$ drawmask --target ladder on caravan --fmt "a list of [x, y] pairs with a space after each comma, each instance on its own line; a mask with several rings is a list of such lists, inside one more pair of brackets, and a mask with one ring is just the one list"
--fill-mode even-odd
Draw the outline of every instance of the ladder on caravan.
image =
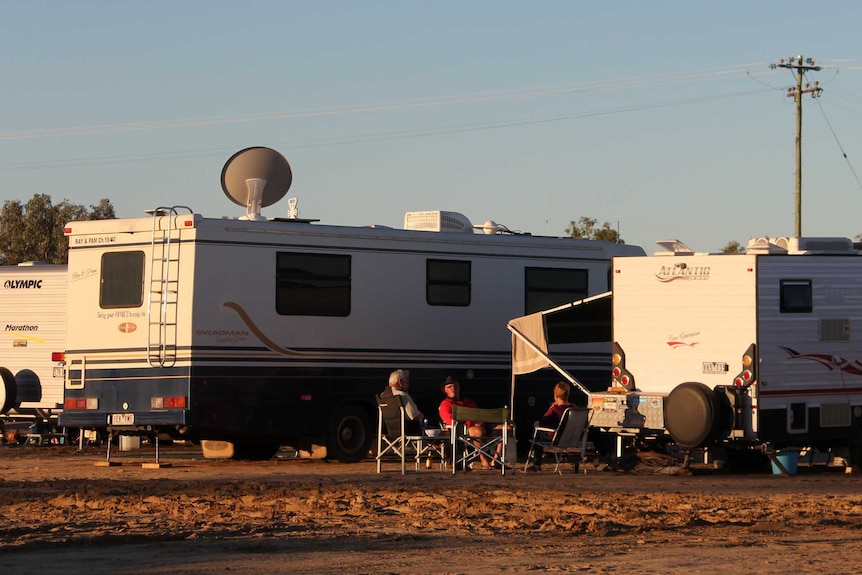
[[177, 343], [178, 292], [180, 256], [180, 229], [177, 225], [178, 210], [186, 210], [193, 213], [191, 209], [185, 206], [174, 206], [170, 207], [159, 207], [152, 211], [152, 234], [147, 313], [148, 317], [148, 333], [147, 360], [150, 366], [171, 367], [176, 363]]

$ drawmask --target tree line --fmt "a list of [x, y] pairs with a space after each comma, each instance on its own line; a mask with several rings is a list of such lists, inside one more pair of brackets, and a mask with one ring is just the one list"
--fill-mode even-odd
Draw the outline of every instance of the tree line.
[[[571, 221], [565, 230], [566, 234], [575, 239], [593, 239], [607, 241], [619, 244], [625, 243], [621, 237], [619, 231], [613, 228], [609, 222], [604, 222], [601, 227], [597, 227], [597, 219], [586, 217], [581, 217], [577, 220]], [[740, 243], [736, 241], [730, 241], [722, 248], [721, 253], [745, 253], [745, 247]]]
[[109, 199], [101, 199], [98, 205], [88, 207], [72, 203], [66, 199], [56, 205], [52, 203], [50, 196], [43, 194], [36, 194], [25, 204], [17, 200], [4, 201], [0, 214], [0, 265], [12, 265], [29, 261], [37, 261], [55, 264], [66, 264], [68, 259], [68, 240], [64, 234], [64, 225], [71, 221], [109, 219], [116, 217], [114, 208]]

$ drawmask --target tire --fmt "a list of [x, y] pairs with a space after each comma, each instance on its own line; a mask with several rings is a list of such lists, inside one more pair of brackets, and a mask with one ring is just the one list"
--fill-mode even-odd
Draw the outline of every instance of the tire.
[[343, 463], [356, 463], [365, 458], [368, 454], [372, 440], [368, 412], [362, 407], [358, 405], [342, 405], [333, 414], [327, 436], [327, 458], [336, 460]]
[[679, 385], [673, 389], [665, 400], [664, 411], [665, 427], [675, 442], [684, 448], [695, 448], [703, 446], [715, 439], [719, 421], [720, 407], [715, 393], [707, 386], [698, 382], [687, 382]]
[[17, 405], [17, 384], [14, 376], [9, 369], [0, 367], [0, 413], [6, 413]]

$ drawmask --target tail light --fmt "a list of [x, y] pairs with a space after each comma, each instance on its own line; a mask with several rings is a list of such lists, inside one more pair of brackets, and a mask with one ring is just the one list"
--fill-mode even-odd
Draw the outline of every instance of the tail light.
[[751, 344], [743, 355], [741, 360], [742, 368], [741, 372], [734, 378], [733, 383], [735, 387], [747, 387], [753, 384], [757, 378], [757, 365], [756, 344]]
[[66, 398], [64, 401], [64, 410], [94, 410], [98, 409], [99, 401], [98, 403], [98, 398], [92, 397], [88, 398]]
[[187, 408], [187, 398], [184, 396], [165, 396], [163, 397], [151, 397], [151, 408], [154, 409], [181, 408]]
[[612, 350], [612, 387], [620, 387], [632, 392], [635, 388], [635, 383], [633, 375], [625, 368], [625, 355], [618, 343], [614, 342]]

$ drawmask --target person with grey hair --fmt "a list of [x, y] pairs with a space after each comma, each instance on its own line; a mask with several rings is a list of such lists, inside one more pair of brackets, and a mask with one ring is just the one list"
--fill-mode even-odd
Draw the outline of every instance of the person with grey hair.
[[390, 373], [388, 388], [381, 394], [381, 398], [396, 396], [402, 397], [406, 415], [408, 427], [415, 428], [410, 433], [418, 432], [418, 426], [425, 416], [420, 410], [408, 392], [409, 386], [409, 370], [398, 369]]

